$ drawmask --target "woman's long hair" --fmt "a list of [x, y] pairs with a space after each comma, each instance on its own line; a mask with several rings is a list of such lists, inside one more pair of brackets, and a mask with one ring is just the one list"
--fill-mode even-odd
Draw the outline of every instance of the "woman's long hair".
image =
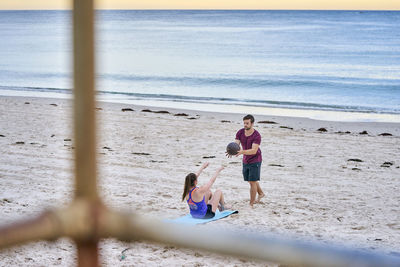
[[183, 202], [186, 196], [189, 192], [190, 188], [194, 186], [195, 185], [194, 182], [195, 182], [197, 178], [196, 174], [192, 173], [190, 173], [186, 176], [185, 180], [184, 189], [182, 197], [182, 200]]

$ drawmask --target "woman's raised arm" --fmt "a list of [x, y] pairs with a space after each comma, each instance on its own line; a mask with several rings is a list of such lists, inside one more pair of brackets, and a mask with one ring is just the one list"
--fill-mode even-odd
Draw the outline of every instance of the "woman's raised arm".
[[196, 174], [197, 178], [199, 177], [203, 170], [209, 166], [209, 162], [205, 162], [200, 168]]
[[198, 189], [199, 193], [203, 193], [202, 194], [206, 192], [211, 189], [212, 186], [219, 174], [224, 168], [224, 166], [220, 166], [222, 167], [218, 168], [216, 172], [213, 176], [208, 182], [208, 183], [203, 186], [202, 186]]

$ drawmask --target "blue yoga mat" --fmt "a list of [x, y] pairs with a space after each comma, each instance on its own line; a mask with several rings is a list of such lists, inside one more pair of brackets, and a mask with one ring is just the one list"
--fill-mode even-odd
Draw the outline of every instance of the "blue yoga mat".
[[200, 219], [194, 218], [189, 214], [185, 216], [174, 219], [165, 220], [166, 222], [175, 223], [186, 224], [191, 225], [202, 224], [221, 219], [228, 216], [232, 214], [238, 213], [238, 211], [236, 210], [225, 210], [221, 212], [218, 211], [220, 210], [217, 210], [215, 215], [213, 218], [207, 219]]

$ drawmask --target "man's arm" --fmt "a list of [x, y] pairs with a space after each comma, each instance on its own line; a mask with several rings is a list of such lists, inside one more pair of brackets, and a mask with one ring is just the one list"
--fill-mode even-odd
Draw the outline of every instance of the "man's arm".
[[241, 154], [244, 155], [253, 155], [257, 153], [259, 146], [259, 144], [252, 143], [252, 148], [247, 150], [240, 150], [236, 156], [241, 155]]

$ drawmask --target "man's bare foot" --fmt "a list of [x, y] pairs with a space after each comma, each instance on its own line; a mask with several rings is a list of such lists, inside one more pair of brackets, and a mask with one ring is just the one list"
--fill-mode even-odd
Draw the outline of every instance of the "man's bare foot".
[[256, 203], [260, 203], [262, 198], [266, 196], [265, 195], [264, 192], [262, 195], [258, 195], [258, 197]]

